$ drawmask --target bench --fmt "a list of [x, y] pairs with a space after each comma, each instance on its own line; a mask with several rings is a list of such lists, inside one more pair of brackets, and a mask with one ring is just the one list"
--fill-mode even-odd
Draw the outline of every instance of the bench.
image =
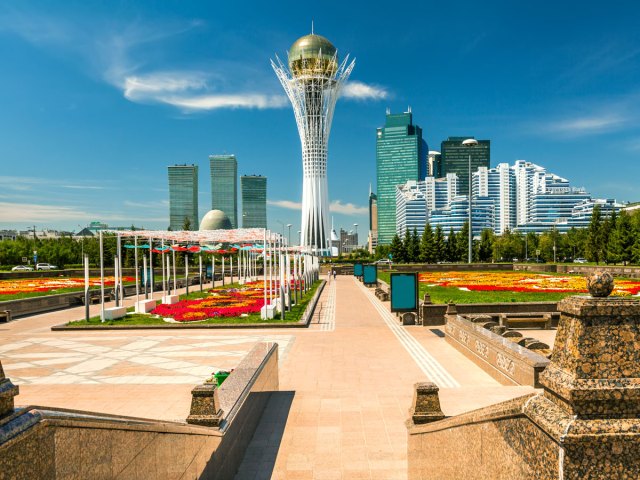
[[4, 323], [11, 321], [12, 319], [11, 311], [9, 310], [2, 310], [4, 311], [0, 311], [0, 322], [6, 322]]
[[519, 326], [521, 327], [525, 325], [528, 326], [532, 325], [544, 329], [550, 329], [552, 326], [552, 315], [548, 313], [543, 314], [527, 313], [521, 314], [499, 314], [499, 325], [505, 327], [517, 328]]
[[125, 317], [127, 313], [127, 307], [112, 307], [110, 308], [105, 308], [104, 312], [104, 316], [105, 320], [114, 320]]

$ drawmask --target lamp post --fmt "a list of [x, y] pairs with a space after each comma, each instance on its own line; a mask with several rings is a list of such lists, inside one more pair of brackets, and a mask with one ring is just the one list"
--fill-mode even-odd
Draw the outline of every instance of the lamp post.
[[358, 244], [358, 235], [357, 230], [358, 224], [356, 223], [354, 223], [355, 233], [354, 249], [357, 248]]
[[[473, 239], [472, 220], [472, 188], [471, 165], [471, 151], [469, 151], [468, 164], [468, 224], [469, 228], [468, 243], [468, 263], [471, 264], [472, 262], [472, 254], [473, 248], [472, 243]], [[478, 145], [478, 140], [471, 138], [463, 141], [462, 143], [463, 147], [472, 148]]]
[[290, 236], [292, 224], [287, 224], [288, 232], [288, 246], [292, 245], [291, 244]]

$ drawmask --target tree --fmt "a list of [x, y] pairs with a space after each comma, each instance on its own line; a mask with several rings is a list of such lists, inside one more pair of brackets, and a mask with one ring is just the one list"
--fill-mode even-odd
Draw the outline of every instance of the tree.
[[458, 261], [468, 261], [469, 235], [469, 224], [466, 220], [458, 234], [457, 244], [458, 248]]
[[406, 261], [405, 249], [403, 243], [397, 233], [393, 238], [389, 247], [390, 254], [392, 255], [392, 260], [397, 263], [401, 263]]
[[182, 230], [187, 231], [191, 230], [192, 225], [190, 217], [186, 216], [185, 215], [182, 227]]
[[597, 265], [602, 257], [601, 243], [602, 219], [600, 206], [596, 205], [593, 209], [593, 211], [590, 223], [587, 229], [588, 233], [587, 235], [586, 252], [587, 258], [592, 261], [595, 261]]
[[617, 219], [616, 227], [612, 235], [610, 246], [614, 260], [615, 261], [622, 261], [625, 266], [633, 260], [633, 248], [636, 237], [630, 216], [624, 211], [622, 211]]
[[407, 228], [405, 235], [403, 243], [405, 258], [405, 262], [419, 262], [419, 242], [417, 232], [414, 228], [413, 234]]
[[494, 236], [492, 229], [484, 229], [482, 230], [478, 249], [478, 258], [480, 262], [487, 262], [492, 259]]
[[420, 244], [420, 261], [424, 263], [436, 263], [436, 255], [433, 230], [428, 222], [425, 226], [421, 239]]
[[387, 259], [390, 252], [390, 250], [389, 245], [378, 245], [375, 250], [375, 259], [383, 259], [381, 258]]
[[613, 236], [616, 229], [617, 219], [617, 215], [614, 209], [609, 217], [604, 220], [602, 224], [600, 245], [601, 245], [602, 256], [603, 260], [607, 263], [614, 261], [613, 257], [615, 257], [615, 246], [610, 243], [614, 240]]
[[458, 247], [456, 234], [454, 232], [453, 228], [451, 228], [448, 236], [446, 244], [447, 260], [451, 262], [457, 262], [459, 259], [459, 251]]
[[437, 225], [434, 234], [434, 261], [438, 262], [442, 261], [446, 259], [446, 244], [445, 239], [441, 225]]

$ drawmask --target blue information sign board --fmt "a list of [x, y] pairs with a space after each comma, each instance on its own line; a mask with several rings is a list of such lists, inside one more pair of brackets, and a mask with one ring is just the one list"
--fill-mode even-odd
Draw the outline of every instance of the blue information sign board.
[[358, 277], [362, 277], [363, 275], [363, 264], [361, 263], [355, 263], [354, 266], [354, 276]]
[[377, 265], [363, 265], [363, 283], [366, 285], [373, 285], [377, 284]]
[[390, 280], [390, 288], [391, 312], [414, 312], [418, 310], [418, 277], [417, 273], [391, 273]]

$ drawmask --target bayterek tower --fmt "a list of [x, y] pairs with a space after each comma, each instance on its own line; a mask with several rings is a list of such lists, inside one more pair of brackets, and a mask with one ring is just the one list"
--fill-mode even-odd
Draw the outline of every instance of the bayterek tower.
[[355, 64], [355, 60], [348, 63], [348, 54], [340, 64], [335, 46], [326, 38], [312, 33], [298, 39], [291, 47], [288, 53], [288, 69], [276, 55], [276, 62], [271, 61], [272, 66], [291, 102], [294, 112], [302, 147], [303, 179], [302, 216], [301, 221], [301, 244], [305, 250], [320, 255], [330, 254], [330, 222], [327, 175], [327, 147], [335, 105], [340, 93], [341, 87], [348, 78]]

